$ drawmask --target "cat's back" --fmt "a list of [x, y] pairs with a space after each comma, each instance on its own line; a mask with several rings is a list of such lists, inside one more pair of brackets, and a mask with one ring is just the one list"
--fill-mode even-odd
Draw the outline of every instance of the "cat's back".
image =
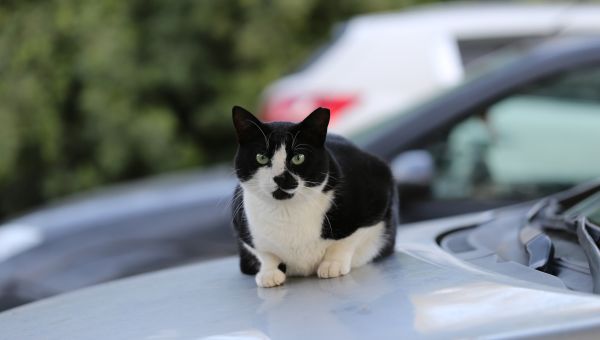
[[344, 177], [354, 177], [358, 179], [362, 178], [363, 180], [380, 182], [384, 185], [389, 185], [392, 181], [392, 175], [388, 165], [380, 159], [362, 150], [347, 139], [341, 136], [333, 134], [328, 134], [325, 145], [333, 158], [340, 168], [343, 173]]
[[[329, 219], [338, 227], [332, 238], [339, 238], [347, 236], [354, 232], [359, 227], [369, 226], [384, 220], [388, 234], [393, 235], [395, 217], [394, 203], [396, 199], [395, 184], [389, 166], [382, 160], [360, 149], [351, 142], [340, 136], [328, 135], [326, 145], [333, 162], [330, 166], [335, 194], [335, 208], [329, 212]], [[393, 242], [387, 244], [385, 254], [389, 253]], [[327, 229], [323, 231], [327, 236]], [[392, 235], [387, 238], [392, 239]]]

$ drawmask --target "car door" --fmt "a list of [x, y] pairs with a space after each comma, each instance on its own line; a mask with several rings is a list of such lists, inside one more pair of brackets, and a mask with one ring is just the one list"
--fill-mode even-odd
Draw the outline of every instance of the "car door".
[[483, 108], [474, 109], [461, 120], [447, 128], [435, 138], [422, 143], [409, 153], [421, 159], [420, 172], [426, 174], [419, 182], [399, 183], [404, 221], [413, 221], [487, 209], [537, 198], [565, 189], [577, 184], [600, 176], [600, 66], [587, 66], [558, 73], [551, 77], [537, 80], [506, 95]]

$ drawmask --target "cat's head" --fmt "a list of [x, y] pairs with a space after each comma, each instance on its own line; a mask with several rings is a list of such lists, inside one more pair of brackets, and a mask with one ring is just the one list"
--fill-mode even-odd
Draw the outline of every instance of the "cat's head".
[[302, 191], [322, 185], [326, 181], [329, 165], [329, 158], [324, 147], [330, 115], [328, 109], [318, 108], [309, 115], [301, 122], [296, 124], [284, 122], [263, 123], [250, 113], [241, 107], [235, 106], [232, 111], [233, 122], [237, 135], [239, 145], [235, 160], [235, 170], [243, 188], [266, 200], [283, 200], [290, 199], [297, 195], [302, 195]]

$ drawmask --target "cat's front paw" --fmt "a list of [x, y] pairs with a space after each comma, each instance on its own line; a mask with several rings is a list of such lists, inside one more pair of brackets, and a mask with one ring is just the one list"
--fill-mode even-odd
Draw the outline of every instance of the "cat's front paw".
[[271, 269], [269, 270], [259, 271], [256, 275], [255, 279], [258, 286], [261, 287], [268, 288], [277, 286], [281, 285], [285, 282], [286, 276], [281, 270], [277, 269]]
[[317, 272], [319, 278], [333, 278], [348, 274], [350, 272], [351, 266], [349, 262], [347, 263], [337, 260], [324, 260], [319, 266]]

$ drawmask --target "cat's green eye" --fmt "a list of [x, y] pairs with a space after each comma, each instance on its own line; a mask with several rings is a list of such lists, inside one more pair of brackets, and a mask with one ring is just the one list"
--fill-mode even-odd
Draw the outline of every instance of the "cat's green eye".
[[256, 159], [259, 164], [264, 165], [268, 163], [269, 162], [269, 158], [264, 155], [259, 153], [259, 154], [256, 155]]
[[305, 158], [304, 154], [297, 154], [293, 156], [291, 160], [294, 165], [299, 165], [303, 163], [305, 159]]

